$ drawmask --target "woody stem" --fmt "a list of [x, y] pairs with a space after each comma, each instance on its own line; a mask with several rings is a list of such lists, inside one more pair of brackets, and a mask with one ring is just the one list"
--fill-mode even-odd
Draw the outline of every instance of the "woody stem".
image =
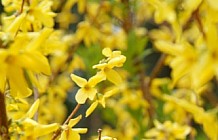
[[[68, 117], [63, 124], [64, 125], [68, 124], [70, 120], [77, 112], [81, 106], [81, 104], [77, 104], [73, 111], [71, 113]], [[52, 138], [52, 140], [54, 140], [60, 135], [62, 130], [61, 129], [60, 127], [54, 134]]]
[[5, 97], [5, 96], [0, 90], [0, 139], [5, 140], [9, 140], [10, 138], [9, 139], [8, 128], [7, 114], [6, 112]]

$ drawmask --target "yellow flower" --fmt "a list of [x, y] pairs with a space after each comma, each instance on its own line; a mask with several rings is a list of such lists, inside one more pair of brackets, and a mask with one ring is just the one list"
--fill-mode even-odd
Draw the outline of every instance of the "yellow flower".
[[178, 99], [178, 98], [167, 95], [164, 95], [163, 98], [167, 101], [171, 102], [178, 106], [183, 108], [183, 109], [191, 114], [192, 114], [193, 117], [195, 121], [196, 122], [203, 125], [203, 128], [205, 132], [210, 139], [215, 140], [217, 138], [218, 134], [217, 132], [218, 128], [218, 121], [215, 113], [211, 112], [207, 112], [202, 108], [198, 106], [183, 99]]
[[60, 136], [59, 140], [80, 140], [80, 135], [78, 134], [83, 134], [87, 132], [87, 128], [71, 128], [74, 126], [81, 120], [82, 116], [81, 115], [77, 117], [78, 118], [72, 119], [70, 120], [68, 124], [68, 125], [63, 126], [63, 130], [64, 129], [62, 133], [61, 134], [61, 138]]
[[[40, 46], [47, 35], [43, 34], [46, 32], [42, 32], [41, 36], [35, 38], [28, 42], [29, 39], [27, 34], [19, 34], [11, 44], [9, 44], [9, 48], [7, 49], [0, 49], [0, 63], [1, 67], [0, 72], [0, 90], [4, 92], [5, 88], [6, 80], [8, 80], [10, 87], [10, 92], [12, 96], [17, 97], [26, 97], [32, 94], [28, 86], [25, 75], [25, 71], [28, 74], [43, 73], [47, 75], [51, 74], [50, 73], [50, 69], [47, 58], [40, 53], [37, 49]], [[37, 81], [36, 78], [35, 81]]]
[[92, 43], [96, 43], [100, 36], [100, 33], [98, 29], [93, 26], [87, 21], [82, 21], [84, 22], [80, 22], [78, 26], [78, 28], [76, 32], [76, 37], [77, 41], [84, 41], [84, 42], [86, 46], [90, 46]]
[[146, 132], [146, 137], [153, 138], [155, 138], [157, 140], [161, 140], [165, 139], [172, 140], [178, 139], [185, 140], [186, 136], [190, 133], [191, 129], [189, 126], [183, 125], [179, 125], [179, 124], [175, 122], [175, 123], [170, 122], [172, 121], [167, 121], [162, 124], [158, 121], [156, 120], [154, 121], [155, 127], [156, 128], [153, 128]]
[[105, 95], [99, 94], [97, 98], [98, 98], [95, 102], [94, 101], [88, 109], [87, 109], [86, 113], [86, 117], [87, 117], [95, 110], [99, 103], [105, 108], [105, 103], [106, 105], [105, 100], [105, 99], [110, 97], [118, 92], [118, 88], [115, 88], [111, 90], [106, 92], [106, 93], [103, 94]]
[[80, 87], [81, 87], [78, 91], [75, 98], [76, 98], [76, 101], [80, 104], [84, 104], [86, 101], [88, 97], [91, 100], [93, 100], [97, 92], [97, 89], [95, 88], [96, 84], [97, 84], [102, 81], [105, 80], [105, 76], [100, 73], [97, 73], [95, 76], [91, 77], [88, 81], [85, 79], [75, 75], [76, 74], [71, 74], [71, 77], [74, 82]]
[[[51, 11], [51, 7], [53, 3], [51, 0], [30, 0], [32, 1], [28, 4], [27, 5], [27, 1], [24, 1], [23, 9], [22, 13], [18, 13], [21, 14], [17, 17], [14, 15], [10, 16], [15, 19], [13, 20], [11, 20], [11, 24], [6, 25], [6, 24], [3, 25], [8, 26], [8, 30], [13, 31], [16, 33], [19, 29], [23, 31], [38, 31], [44, 27], [53, 27], [54, 25], [54, 19], [53, 19], [56, 15], [55, 13]], [[17, 2], [17, 0], [14, 0], [11, 2], [4, 3], [7, 8], [6, 8], [8, 12], [16, 11], [20, 11], [21, 7], [21, 1]], [[11, 8], [8, 8], [8, 6], [11, 6]], [[12, 29], [10, 28], [13, 27]]]
[[[18, 120], [16, 120], [15, 125], [12, 125], [18, 127], [13, 129], [20, 130], [21, 130], [22, 135], [20, 135], [19, 139], [23, 140], [36, 139], [36, 138], [41, 136], [46, 135], [57, 130], [59, 126], [57, 125], [59, 124], [55, 123], [47, 125], [40, 124], [34, 120], [32, 119], [34, 115], [38, 109], [39, 105], [39, 100], [40, 99], [36, 100], [24, 116]], [[16, 132], [19, 133], [19, 132], [20, 131]], [[13, 121], [12, 123], [14, 123]], [[16, 137], [15, 139], [17, 139]]]
[[58, 124], [56, 123], [51, 124], [47, 125], [40, 124], [37, 122], [29, 118], [26, 118], [22, 123], [22, 128], [20, 129], [23, 129], [24, 134], [21, 139], [23, 140], [36, 139], [36, 138], [41, 136], [46, 135], [55, 131], [59, 128]]
[[172, 70], [171, 74], [173, 79], [173, 85], [174, 85], [183, 77], [191, 74], [192, 71], [196, 65], [198, 58], [198, 50], [192, 46], [192, 45], [187, 42], [184, 42], [176, 44], [171, 43], [167, 41], [156, 41], [155, 44], [156, 47], [163, 52], [172, 56], [171, 57], [168, 61], [169, 65], [171, 66]]
[[99, 63], [101, 64], [94, 65], [93, 68], [96, 68], [102, 71], [100, 72], [103, 73], [108, 80], [117, 85], [121, 84], [122, 83], [122, 79], [119, 74], [120, 73], [118, 73], [114, 70], [112, 69], [115, 67], [119, 67], [123, 66], [123, 64], [126, 60], [126, 58], [123, 54], [122, 56], [120, 51], [111, 51], [111, 49], [109, 48], [104, 48], [102, 52], [103, 55], [107, 57], [108, 58]]

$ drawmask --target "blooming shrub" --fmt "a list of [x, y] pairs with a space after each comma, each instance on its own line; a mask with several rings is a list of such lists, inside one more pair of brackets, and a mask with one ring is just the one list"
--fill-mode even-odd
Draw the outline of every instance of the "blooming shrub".
[[1, 0], [0, 41], [0, 140], [31, 140], [42, 139], [76, 140], [85, 139], [108, 140], [140, 140], [144, 139], [165, 140], [181, 140], [185, 139], [196, 140], [208, 139], [213, 140], [218, 140], [218, 49], [216, 45], [218, 41], [218, 0], [170, 0], [44, 0]]

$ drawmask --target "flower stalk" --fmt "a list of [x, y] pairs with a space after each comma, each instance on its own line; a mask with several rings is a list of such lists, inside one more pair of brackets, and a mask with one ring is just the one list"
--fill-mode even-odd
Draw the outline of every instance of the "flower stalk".
[[[73, 111], [71, 113], [68, 117], [63, 124], [64, 125], [68, 124], [70, 120], [77, 112], [81, 106], [81, 104], [77, 104]], [[54, 134], [52, 138], [52, 140], [55, 140], [61, 133], [62, 129], [60, 127]]]

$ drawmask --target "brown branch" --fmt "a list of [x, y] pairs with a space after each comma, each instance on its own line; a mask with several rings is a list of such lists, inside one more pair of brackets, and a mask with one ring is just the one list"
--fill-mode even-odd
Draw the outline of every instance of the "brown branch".
[[193, 22], [195, 19], [196, 21], [196, 22], [200, 31], [202, 34], [204, 38], [206, 38], [206, 34], [204, 30], [204, 27], [202, 23], [201, 18], [199, 14], [199, 10], [203, 2], [201, 2], [198, 6], [192, 13], [188, 21], [187, 21], [183, 27], [183, 30], [186, 30], [192, 21]]
[[5, 98], [4, 94], [0, 91], [0, 138], [3, 140], [9, 140], [10, 138], [8, 132], [9, 134], [8, 129], [8, 124], [7, 115], [6, 111]]
[[129, 0], [121, 0], [121, 1], [124, 5], [124, 7], [123, 12], [124, 12], [123, 16], [123, 20], [122, 24], [123, 28], [127, 33], [132, 29], [133, 25], [133, 12], [131, 11], [131, 7], [130, 7], [131, 5]]
[[142, 71], [140, 73], [140, 86], [145, 100], [148, 102], [149, 106], [148, 111], [147, 109], [149, 116], [149, 118], [153, 118], [154, 112], [154, 107], [152, 101], [153, 100], [151, 95], [150, 92], [149, 81], [150, 83], [149, 79], [144, 79], [145, 77], [145, 73], [146, 72]]
[[152, 80], [158, 75], [162, 68], [164, 64], [164, 62], [166, 58], [166, 54], [162, 54], [159, 59], [152, 71], [152, 72], [150, 76], [150, 80], [149, 87], [150, 85]]
[[[68, 117], [63, 124], [64, 125], [68, 124], [71, 118], [74, 116], [81, 106], [81, 104], [77, 104], [77, 105]], [[52, 138], [52, 140], [55, 140], [61, 133], [62, 129], [60, 127], [54, 134]]]
[[23, 11], [25, 0], [22, 0], [21, 7], [19, 13], [20, 15]]
[[204, 30], [204, 27], [202, 23], [201, 18], [199, 14], [199, 6], [198, 9], [196, 9], [193, 13], [193, 17], [195, 18], [200, 31], [202, 34], [204, 38], [206, 38], [206, 34]]
[[153, 104], [152, 101], [153, 100], [150, 91], [152, 81], [156, 76], [157, 78], [157, 76], [161, 70], [164, 64], [164, 61], [166, 57], [165, 53], [164, 55], [163, 53], [154, 67], [152, 71], [152, 73], [151, 73], [149, 78], [144, 79], [145, 75], [145, 74], [144, 70], [141, 70], [140, 75], [140, 79], [141, 89], [143, 93], [144, 98], [146, 99], [149, 105], [148, 114], [149, 112], [149, 117], [152, 118], [153, 118], [155, 110], [154, 112], [154, 108], [155, 109]]
[[102, 129], [99, 128], [97, 132], [98, 132], [98, 140], [101, 140], [101, 137]]

